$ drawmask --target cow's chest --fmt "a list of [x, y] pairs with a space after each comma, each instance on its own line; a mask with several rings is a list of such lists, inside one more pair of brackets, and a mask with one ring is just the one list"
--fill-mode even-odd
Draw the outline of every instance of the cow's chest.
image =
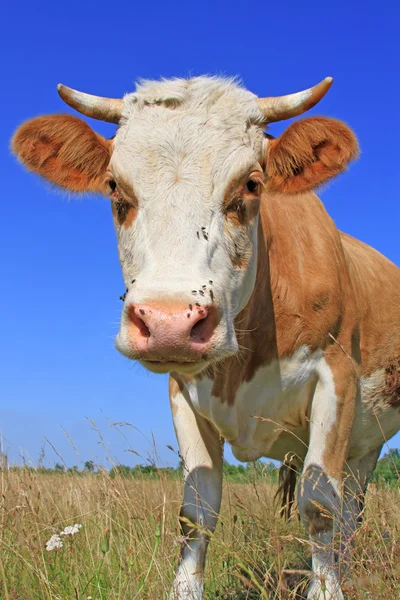
[[302, 347], [292, 357], [277, 361], [259, 369], [251, 381], [242, 383], [237, 390], [233, 404], [229, 404], [212, 395], [213, 381], [207, 378], [189, 384], [189, 392], [195, 410], [213, 423], [223, 437], [232, 447], [233, 453], [237, 459], [244, 461], [254, 460], [262, 456], [282, 460], [289, 450], [296, 452], [299, 456], [304, 457], [307, 449], [310, 409], [317, 378], [316, 371], [321, 358], [321, 353], [311, 353], [308, 348]]

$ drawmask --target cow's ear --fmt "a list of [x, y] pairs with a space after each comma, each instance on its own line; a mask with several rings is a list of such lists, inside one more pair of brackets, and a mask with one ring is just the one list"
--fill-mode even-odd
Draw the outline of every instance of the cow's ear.
[[86, 122], [74, 116], [62, 115], [52, 115], [35, 118], [26, 122], [18, 128], [14, 135], [11, 143], [13, 151], [21, 162], [30, 170], [35, 172], [60, 187], [73, 192], [99, 192], [106, 193], [106, 173], [111, 154], [111, 141], [104, 138], [93, 131]]
[[357, 157], [359, 152], [357, 140], [353, 132], [343, 123], [333, 119], [316, 117], [306, 119], [293, 123], [279, 138], [269, 141], [267, 148], [267, 171], [270, 187], [275, 190], [290, 193], [305, 192], [321, 185], [344, 170], [349, 162]]

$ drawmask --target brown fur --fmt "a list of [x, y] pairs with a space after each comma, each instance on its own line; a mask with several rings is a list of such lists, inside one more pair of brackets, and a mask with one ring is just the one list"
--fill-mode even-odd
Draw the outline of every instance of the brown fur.
[[343, 302], [340, 273], [346, 271], [346, 261], [341, 247], [339, 233], [318, 198], [313, 194], [290, 196], [283, 194], [266, 193], [262, 196], [258, 239], [257, 276], [253, 293], [246, 307], [235, 320], [238, 342], [241, 348], [240, 355], [225, 360], [222, 368], [217, 367], [214, 379], [213, 395], [220, 397], [222, 401], [233, 403], [238, 388], [243, 381], [250, 381], [258, 369], [276, 359], [291, 355], [303, 344], [313, 349], [325, 348], [333, 343], [329, 335], [337, 336], [341, 326]]
[[107, 167], [110, 159], [112, 142], [95, 133], [85, 122], [78, 118], [66, 115], [53, 115], [36, 118], [28, 121], [19, 127], [12, 139], [12, 149], [19, 159], [28, 169], [36, 172], [58, 186], [74, 192], [106, 192], [107, 188], [105, 179]]
[[213, 379], [213, 395], [232, 405], [239, 387], [253, 378], [258, 369], [276, 360], [292, 355], [300, 346], [306, 345], [312, 349], [322, 349], [333, 376], [338, 400], [336, 424], [329, 433], [323, 460], [330, 475], [340, 479], [342, 466], [347, 454], [354, 414], [359, 376], [367, 377], [380, 370], [385, 370], [383, 389], [377, 389], [373, 400], [394, 407], [400, 406], [400, 371], [399, 363], [400, 333], [400, 270], [378, 252], [366, 245], [338, 231], [319, 200], [313, 193], [290, 195], [268, 191], [262, 196], [258, 243], [258, 272], [253, 293], [245, 309], [238, 315], [235, 324], [240, 349], [240, 356], [229, 358], [209, 372]]
[[127, 229], [133, 222], [135, 220], [137, 211], [136, 208], [124, 201], [112, 201], [111, 204], [113, 216], [116, 220], [120, 226], [122, 226]]
[[294, 123], [278, 138], [270, 141], [267, 147], [267, 171], [269, 178], [268, 184], [271, 189], [289, 193], [305, 192], [321, 185], [344, 170], [349, 161], [354, 160], [358, 155], [358, 145], [354, 133], [342, 122], [332, 119], [317, 117], [302, 120]]
[[113, 217], [117, 220], [118, 224], [126, 229], [129, 228], [136, 218], [138, 203], [136, 195], [131, 185], [120, 177], [117, 179], [113, 174], [109, 176], [117, 182], [117, 187], [115, 191], [111, 193]]

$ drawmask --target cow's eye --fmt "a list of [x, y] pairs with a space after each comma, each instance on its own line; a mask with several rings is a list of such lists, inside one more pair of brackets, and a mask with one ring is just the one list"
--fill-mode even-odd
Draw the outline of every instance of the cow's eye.
[[253, 194], [257, 192], [259, 187], [259, 181], [258, 181], [254, 179], [249, 179], [246, 185], [246, 190], [251, 193]]
[[117, 185], [115, 181], [116, 180], [110, 180], [109, 182], [109, 186], [112, 192], [115, 192], [116, 190]]

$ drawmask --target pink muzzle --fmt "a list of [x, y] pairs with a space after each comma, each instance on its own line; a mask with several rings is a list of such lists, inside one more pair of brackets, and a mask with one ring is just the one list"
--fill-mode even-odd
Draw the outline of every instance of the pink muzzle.
[[193, 303], [185, 306], [168, 303], [168, 304], [129, 305], [127, 313], [129, 322], [129, 340], [135, 351], [139, 354], [141, 359], [165, 362], [173, 361], [184, 362], [189, 362], [201, 359], [210, 347], [210, 342], [219, 320], [215, 306], [206, 306]]

